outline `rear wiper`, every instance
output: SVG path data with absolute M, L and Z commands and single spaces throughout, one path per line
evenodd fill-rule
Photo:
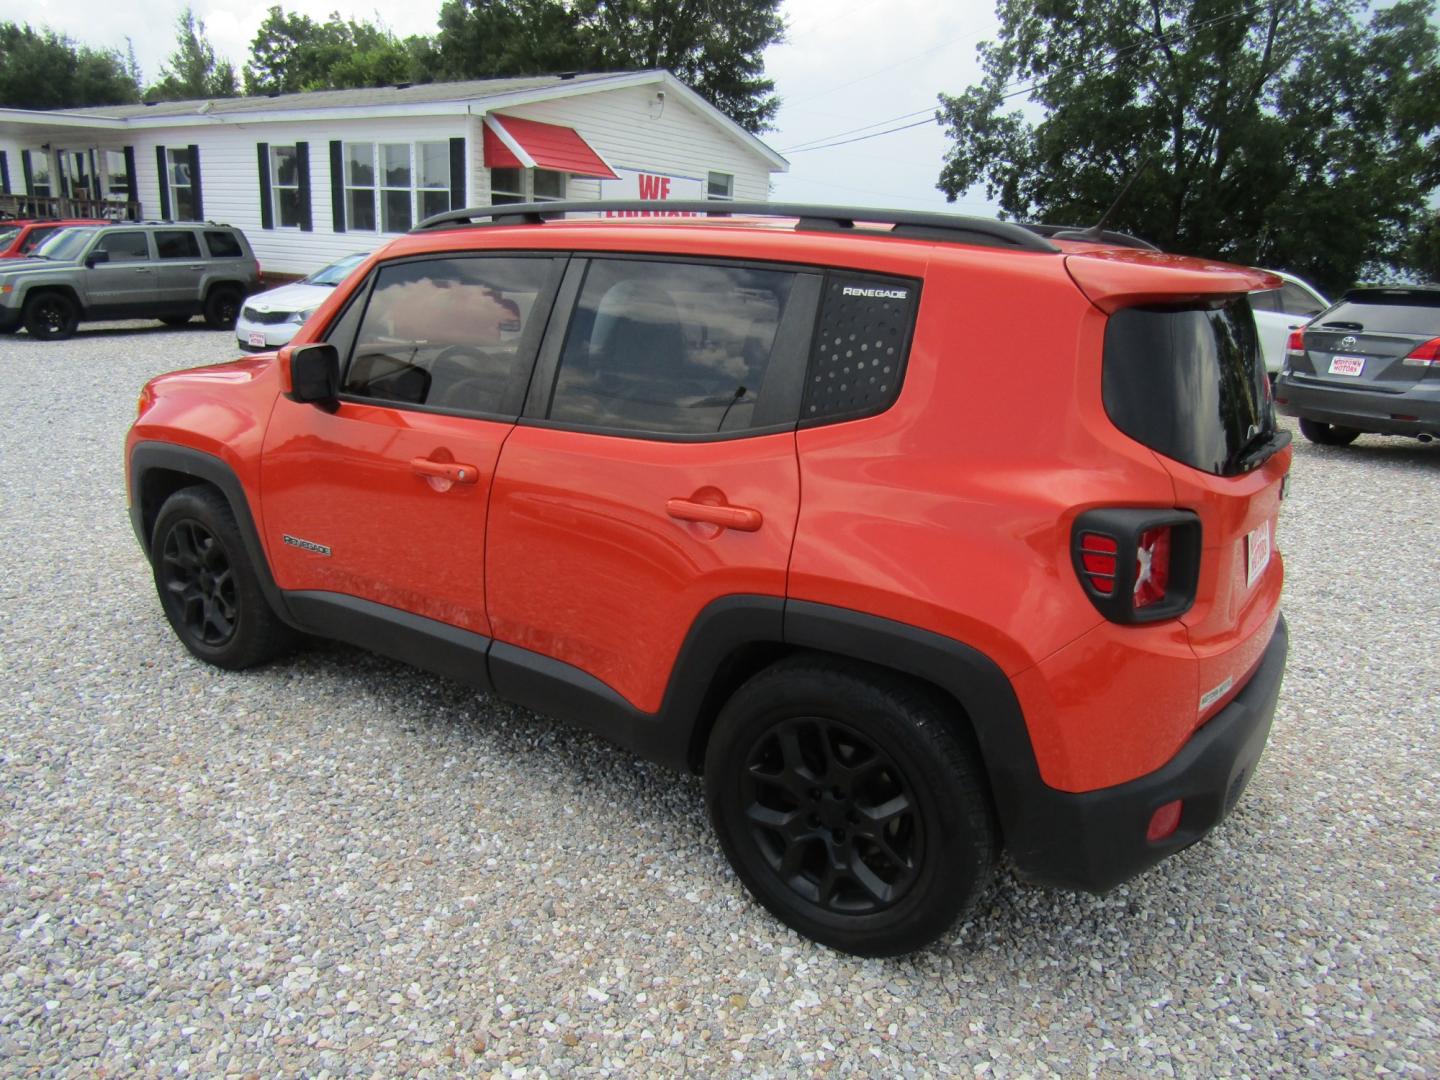
M 1258 432 L 1231 459 L 1233 470 L 1231 474 L 1248 472 L 1257 467 L 1291 442 L 1291 433 L 1282 429 Z
M 1323 328 L 1329 328 L 1344 329 L 1356 331 L 1363 331 L 1365 327 L 1361 323 L 1349 321 L 1331 321 L 1319 325 Z

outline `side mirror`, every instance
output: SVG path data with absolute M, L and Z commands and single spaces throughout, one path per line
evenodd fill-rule
M 85 260 L 85 267 L 92 268 L 100 264 L 107 263 L 110 261 L 110 252 L 103 250 L 98 250 L 90 253 Z
M 311 403 L 332 412 L 338 407 L 339 379 L 339 354 L 335 346 L 326 342 L 289 348 L 288 359 L 291 389 L 289 395 L 293 401 Z

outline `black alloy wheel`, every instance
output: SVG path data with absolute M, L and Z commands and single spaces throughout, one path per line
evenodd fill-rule
M 796 717 L 779 722 L 754 745 L 741 782 L 744 810 L 752 841 L 781 881 L 804 899 L 834 913 L 861 915 L 881 911 L 901 899 L 916 881 L 925 835 L 907 780 L 889 756 L 870 739 L 846 723 L 820 717 Z
M 1299 420 L 1300 430 L 1307 440 L 1318 445 L 1335 446 L 1345 446 L 1354 442 L 1362 432 L 1356 429 L 1303 418 Z
M 232 329 L 237 320 L 242 300 L 240 292 L 231 286 L 219 286 L 212 290 L 204 304 L 204 317 L 208 326 L 215 329 Z
M 25 307 L 24 321 L 27 332 L 33 337 L 45 340 L 63 340 L 73 335 L 78 324 L 78 310 L 74 300 L 61 292 L 46 292 L 33 297 Z
M 235 577 L 225 548 L 203 524 L 194 520 L 183 520 L 174 524 L 165 537 L 160 572 L 167 601 L 183 624 L 187 636 L 210 648 L 220 648 L 230 641 L 236 631 L 238 616 L 238 600 Z
M 954 702 L 930 687 L 883 668 L 802 653 L 774 664 L 744 683 L 722 708 L 705 753 L 705 786 L 711 820 L 732 867 L 757 900 L 796 931 L 833 948 L 863 956 L 899 955 L 934 942 L 971 907 L 991 877 L 999 843 L 993 806 L 972 734 Z
M 238 670 L 269 660 L 291 649 L 299 636 L 275 615 L 262 589 L 230 505 L 216 489 L 198 485 L 178 490 L 165 501 L 157 516 L 150 548 L 155 584 L 165 614 L 181 643 L 196 657 L 218 667 Z

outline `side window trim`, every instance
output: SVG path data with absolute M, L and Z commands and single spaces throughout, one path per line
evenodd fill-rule
M 518 419 L 527 390 L 533 379 L 538 349 L 549 320 L 553 319 L 556 298 L 569 256 L 565 253 L 489 250 L 482 252 L 438 252 L 385 261 L 374 266 L 327 328 L 323 340 L 336 345 L 340 355 L 340 402 L 426 413 L 513 422 Z M 538 295 L 517 347 L 517 370 L 505 392 L 501 412 L 483 412 L 445 406 L 427 405 L 347 393 L 344 389 L 348 378 L 360 329 L 364 323 L 380 272 L 385 268 L 417 262 L 496 258 L 501 259 L 534 259 L 552 264 L 552 275 L 544 290 Z M 356 306 L 360 305 L 358 316 L 347 330 L 348 339 L 342 343 L 330 340 L 329 335 L 338 329 Z
M 660 442 L 721 442 L 794 430 L 798 422 L 813 335 L 820 307 L 826 270 L 805 264 L 759 263 L 723 259 L 626 252 L 577 254 L 572 258 L 555 303 L 519 422 L 530 426 Z M 596 262 L 611 259 L 618 261 L 671 262 L 679 264 L 724 267 L 745 266 L 795 275 L 785 309 L 776 330 L 754 425 L 730 432 L 676 433 L 583 425 L 549 419 L 565 345 L 588 269 Z

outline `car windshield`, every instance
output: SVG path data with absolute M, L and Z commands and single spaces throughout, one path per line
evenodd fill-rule
M 69 260 L 76 259 L 94 234 L 93 230 L 81 228 L 72 228 L 59 231 L 39 245 L 33 253 L 37 257 L 55 260 Z
M 18 227 L 0 228 L 0 249 L 8 247 L 19 234 L 21 230 Z
M 347 256 L 335 262 L 304 279 L 303 284 L 326 286 L 335 286 L 341 283 L 356 266 L 366 258 L 364 252 Z

